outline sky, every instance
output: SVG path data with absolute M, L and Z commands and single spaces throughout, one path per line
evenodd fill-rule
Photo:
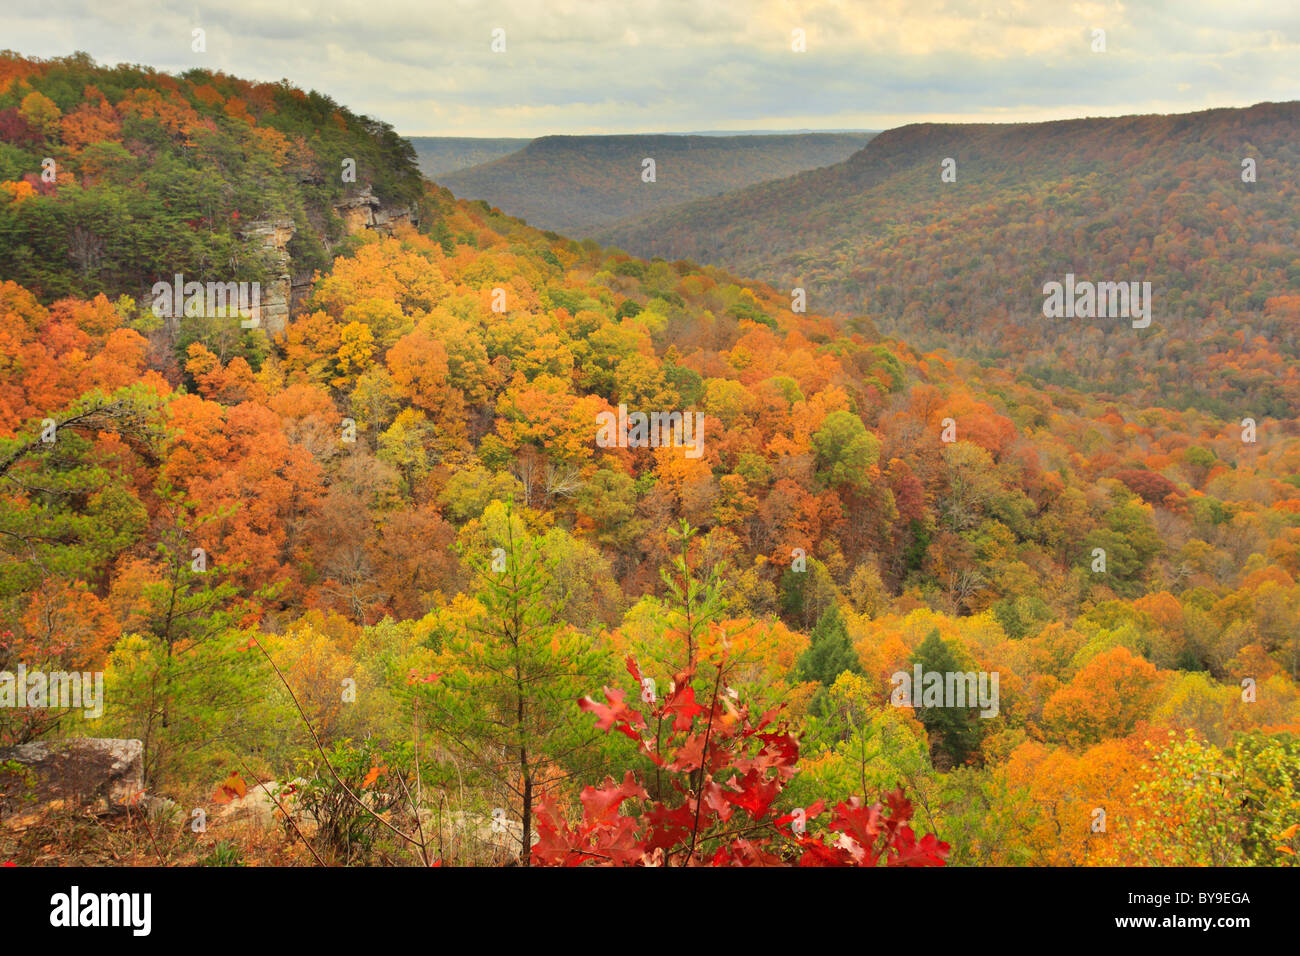
M 172 72 L 200 66 L 255 80 L 280 80 L 325 93 L 354 111 L 389 122 L 403 135 L 512 136 L 702 130 L 882 129 L 920 121 L 1004 122 L 1194 110 L 1300 98 L 1300 0 L 1142 0 L 1074 3 L 1051 0 L 545 0 L 227 0 L 220 5 L 166 0 L 7 0 L 0 12 L 0 47 L 46 58 L 84 50 L 102 64 L 139 63 Z M 203 29 L 205 51 L 194 52 L 193 30 Z M 504 31 L 504 52 L 493 51 L 494 31 Z M 796 52 L 796 30 L 803 32 L 805 50 Z

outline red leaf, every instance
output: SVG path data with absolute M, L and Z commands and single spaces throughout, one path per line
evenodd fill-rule
M 667 765 L 668 769 L 678 772 L 688 772 L 701 768 L 703 761 L 703 750 L 706 738 L 701 734 L 693 734 L 677 749 L 673 761 Z
M 910 826 L 903 825 L 899 830 L 891 847 L 891 853 L 887 861 L 887 866 L 944 866 L 950 849 L 949 844 L 937 840 L 933 834 L 926 834 L 918 844 L 915 840 L 915 836 Z
M 607 823 L 612 820 L 624 800 L 632 798 L 647 799 L 648 795 L 638 782 L 631 771 L 627 771 L 624 781 L 616 785 L 611 777 L 607 777 L 604 788 L 599 790 L 590 786 L 584 789 L 579 796 L 584 809 L 584 821 L 588 823 Z
M 740 792 L 723 794 L 724 798 L 730 803 L 745 810 L 753 820 L 758 820 L 765 814 L 781 791 L 781 783 L 778 779 L 768 780 L 756 769 L 752 769 L 738 785 L 734 778 L 730 784 Z
M 597 728 L 606 732 L 616 725 L 618 730 L 632 739 L 640 741 L 639 730 L 646 725 L 640 713 L 627 707 L 623 700 L 624 696 L 623 691 L 606 687 L 604 693 L 609 705 L 598 703 L 588 696 L 577 701 L 580 709 L 593 713 L 597 719 Z
M 665 703 L 663 713 L 667 715 L 674 715 L 673 728 L 677 731 L 684 731 L 690 729 L 696 715 L 704 712 L 705 708 L 696 702 L 694 688 L 688 683 L 677 683 Z
M 238 772 L 232 772 L 230 776 L 219 786 L 212 799 L 214 803 L 224 805 L 235 799 L 243 798 L 247 792 L 247 786 Z
M 857 850 L 852 847 L 847 848 L 852 856 L 862 865 L 874 865 L 878 856 L 875 847 L 882 825 L 881 805 L 878 803 L 868 807 L 864 805 L 860 798 L 854 796 L 836 806 L 830 829 L 844 833 L 856 844 Z

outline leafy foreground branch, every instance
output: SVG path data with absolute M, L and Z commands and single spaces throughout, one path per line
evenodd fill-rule
M 540 800 L 537 817 L 539 839 L 531 851 L 536 865 L 765 866 L 942 866 L 950 848 L 930 833 L 918 841 L 909 823 L 913 808 L 900 789 L 886 795 L 887 804 L 868 805 L 855 796 L 833 808 L 825 833 L 808 835 L 807 823 L 825 812 L 824 801 L 782 814 L 776 807 L 779 796 L 795 772 L 799 751 L 797 736 L 775 723 L 778 707 L 752 720 L 747 706 L 738 705 L 720 688 L 726 654 L 716 662 L 717 676 L 707 708 L 697 701 L 690 669 L 677 674 L 661 704 L 649 689 L 644 695 L 650 719 L 627 705 L 622 691 L 605 687 L 605 704 L 585 697 L 578 705 L 595 716 L 599 730 L 616 729 L 635 741 L 640 752 L 668 777 L 677 798 L 652 800 L 634 772 L 629 770 L 621 784 L 608 777 L 602 787 L 587 787 L 581 792 L 582 817 L 570 825 L 549 797 Z M 628 656 L 627 669 L 639 686 L 646 686 L 634 657 Z M 628 801 L 644 801 L 647 809 L 635 816 L 621 811 Z M 828 844 L 828 833 L 840 834 Z

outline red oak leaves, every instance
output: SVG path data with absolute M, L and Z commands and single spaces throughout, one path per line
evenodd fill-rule
M 605 704 L 586 697 L 578 705 L 595 716 L 598 729 L 626 734 L 656 767 L 653 796 L 631 770 L 620 784 L 608 777 L 601 787 L 587 787 L 581 792 L 582 818 L 570 824 L 549 797 L 541 800 L 537 817 L 538 840 L 531 852 L 536 865 L 815 866 L 943 866 L 950 847 L 930 833 L 918 840 L 909 823 L 913 808 L 900 789 L 886 795 L 885 802 L 868 805 L 856 797 L 835 806 L 824 832 L 808 834 L 808 824 L 826 811 L 823 802 L 788 812 L 777 811 L 783 789 L 797 770 L 799 746 L 795 735 L 773 725 L 776 710 L 751 721 L 749 710 L 718 694 L 720 679 L 715 682 L 707 707 L 697 702 L 691 672 L 678 673 L 662 703 L 646 692 L 647 714 L 627 707 L 622 690 L 604 688 Z M 647 686 L 635 661 L 629 657 L 626 667 L 639 686 Z

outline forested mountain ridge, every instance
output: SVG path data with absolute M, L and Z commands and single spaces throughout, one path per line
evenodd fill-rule
M 43 61 L 0 51 L 0 180 L 8 191 L 0 204 L 0 275 L 28 287 L 46 302 L 67 295 L 145 298 L 154 283 L 180 273 L 191 279 L 275 283 L 283 273 L 290 282 L 305 286 L 358 223 L 376 215 L 417 219 L 422 186 L 413 148 L 386 124 L 353 113 L 317 92 L 306 93 L 285 83 L 256 83 L 197 69 L 175 77 L 141 66 L 99 67 L 83 54 Z M 275 243 L 261 238 L 278 232 Z
M 409 139 L 415 151 L 419 169 L 425 177 L 435 180 L 444 175 L 498 159 L 525 147 L 531 140 L 527 138 L 499 138 L 412 136 Z
M 869 133 L 796 133 L 740 136 L 661 135 L 549 136 L 533 140 L 525 148 L 493 162 L 433 178 L 460 198 L 481 199 L 540 228 L 580 238 L 629 217 L 842 160 L 871 138 Z M 654 160 L 654 182 L 644 180 L 645 160 Z
M 789 814 L 809 807 L 809 839 L 839 839 L 810 808 L 905 788 L 918 805 L 905 861 L 974 864 L 1295 864 L 1300 722 L 1300 448 L 1293 417 L 1240 416 L 1111 399 L 881 336 L 869 318 L 797 311 L 789 291 L 683 261 L 650 261 L 545 231 L 423 183 L 418 224 L 364 231 L 336 248 L 280 335 L 221 317 L 187 317 L 174 337 L 139 302 L 99 293 L 54 298 L 59 283 L 91 284 L 72 258 L 52 259 L 41 295 L 6 277 L 0 298 L 0 669 L 102 671 L 106 709 L 94 722 L 68 711 L 0 707 L 0 744 L 86 734 L 143 740 L 148 789 L 200 807 L 266 780 L 290 781 L 320 829 L 232 843 L 220 829 L 167 850 L 186 862 L 237 857 L 305 862 L 381 863 L 421 858 L 345 797 L 361 790 L 391 821 L 447 864 L 621 860 L 631 863 L 788 863 L 833 850 L 789 831 Z M 897 676 L 917 669 L 999 678 L 994 712 L 897 703 Z M 630 412 L 698 414 L 699 456 L 676 443 L 601 442 L 601 419 Z M 29 865 L 66 837 L 39 827 L 16 839 L 0 826 L 0 856 Z M 496 821 L 498 809 L 520 837 L 513 848 L 473 843 L 453 814 Z M 147 127 L 156 144 L 136 157 L 184 155 L 193 132 L 181 123 Z M 5 180 L 0 216 L 36 199 L 35 184 Z M 50 112 L 17 78 L 4 87 L 35 119 Z M 149 102 L 182 113 L 194 81 L 169 78 L 178 88 Z M 148 270 L 172 272 L 170 245 L 142 251 Z M 11 767 L 0 766 L 0 824 L 8 818 Z M 42 131 L 41 147 L 65 142 L 62 121 Z M 85 85 L 103 89 L 117 72 L 92 68 Z M 151 839 L 120 856 L 156 862 Z M 295 162 L 287 151 L 268 158 L 278 178 Z M 58 182 L 46 210 L 79 194 Z M 142 191 L 166 209 L 165 180 Z
M 1158 404 L 1287 415 L 1300 401 L 1293 376 L 1300 291 L 1300 103 L 1266 103 L 1246 108 L 1167 116 L 1139 116 L 1023 124 L 918 124 L 885 131 L 844 163 L 670 210 L 607 230 L 599 237 L 638 254 L 709 262 L 783 286 L 808 288 L 814 308 L 865 315 L 881 328 L 919 345 L 969 355 L 1101 394 L 1130 394 Z M 1092 281 L 1151 281 L 1155 306 L 1150 327 L 1137 331 L 1120 320 L 1045 320 L 1043 286 L 1068 274 Z M 944 182 L 944 160 L 952 160 L 955 181 Z

